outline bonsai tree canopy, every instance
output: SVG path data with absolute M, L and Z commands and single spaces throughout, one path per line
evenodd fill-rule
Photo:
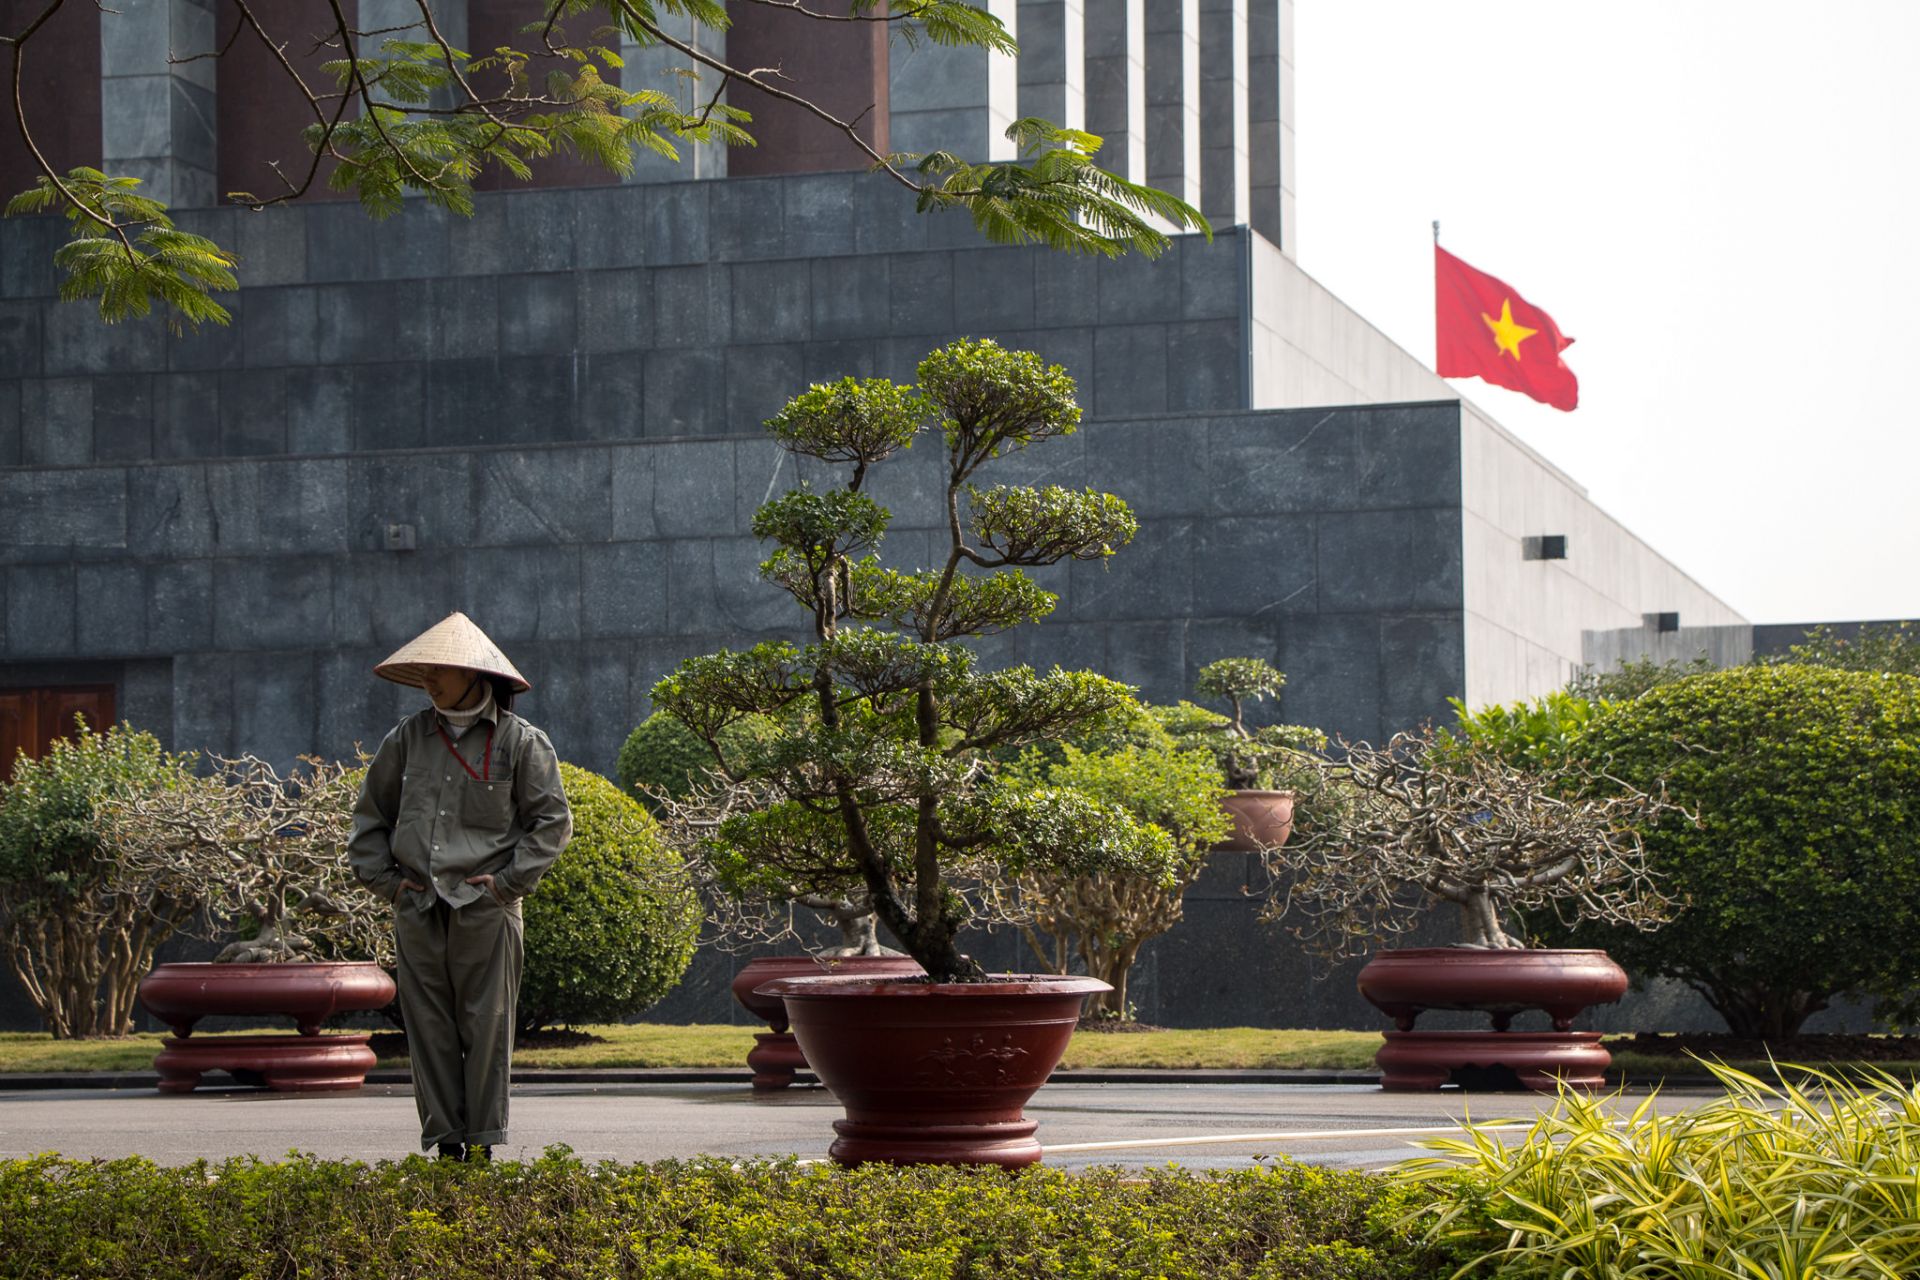
M 390 908 L 358 887 L 344 858 L 359 770 L 307 756 L 285 775 L 261 759 L 246 754 L 238 758 L 210 757 L 211 774 L 184 778 L 168 789 L 122 792 L 103 808 L 105 835 L 120 851 L 117 873 L 124 892 L 139 886 L 170 901 L 197 904 L 208 937 L 239 935 L 215 956 L 215 963 L 261 963 L 344 959 L 392 962 Z
M 1226 786 L 1235 790 L 1287 789 L 1299 772 L 1298 753 L 1320 751 L 1326 744 L 1325 736 L 1314 729 L 1290 725 L 1270 725 L 1251 729 L 1245 721 L 1247 704 L 1278 696 L 1287 677 L 1261 658 L 1235 657 L 1217 660 L 1198 670 L 1194 688 L 1200 696 L 1225 700 L 1231 712 L 1224 717 L 1184 701 L 1173 707 L 1154 708 L 1155 715 L 1182 746 L 1207 748 L 1215 754 Z
M 1270 913 L 1277 918 L 1298 906 L 1306 921 L 1294 931 L 1316 952 L 1329 959 L 1365 953 L 1382 940 L 1412 930 L 1427 907 L 1440 900 L 1459 907 L 1466 947 L 1515 949 L 1526 945 L 1502 924 L 1517 910 L 1550 909 L 1564 920 L 1600 921 L 1644 931 L 1659 927 L 1675 910 L 1650 871 L 1641 832 L 1682 811 L 1665 800 L 1576 765 L 1542 773 L 1516 767 L 1479 744 L 1424 729 L 1397 734 L 1384 748 L 1347 744 L 1343 760 L 1321 758 L 1316 765 L 1329 789 L 1350 798 L 1343 815 L 1304 832 L 1301 840 L 1267 853 L 1269 863 L 1291 881 L 1286 895 Z
M 982 887 L 1040 868 L 1066 874 L 1172 875 L 1174 849 L 1165 832 L 1085 793 L 1002 777 L 993 754 L 1073 734 L 1127 714 L 1132 690 L 1091 672 L 980 669 L 960 640 L 1040 620 L 1056 602 L 1021 570 L 1067 560 L 1101 561 L 1134 536 L 1136 521 L 1120 499 L 1092 491 L 975 485 L 975 475 L 994 460 L 1077 429 L 1073 382 L 1059 367 L 984 340 L 951 343 L 920 362 L 918 387 L 851 378 L 807 389 L 766 425 L 790 452 L 845 475 L 838 487 L 794 489 L 759 508 L 752 530 L 776 545 L 760 572 L 807 614 L 813 639 L 804 645 L 777 641 L 691 659 L 653 688 L 654 702 L 710 744 L 746 715 L 773 716 L 783 727 L 777 739 L 733 754 L 700 804 L 683 807 L 670 825 L 716 882 L 736 895 L 786 902 L 810 897 L 871 903 L 880 923 L 935 981 L 979 981 L 985 974 L 956 944 L 963 925 L 991 915 Z M 941 504 L 944 544 L 930 569 L 884 568 L 876 554 L 892 514 L 862 491 L 870 469 L 935 431 L 945 450 Z

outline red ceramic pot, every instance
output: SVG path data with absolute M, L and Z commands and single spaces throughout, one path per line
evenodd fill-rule
M 1382 1072 L 1382 1089 L 1389 1091 L 1435 1090 L 1452 1081 L 1505 1080 L 1494 1087 L 1512 1087 L 1539 1092 L 1552 1092 L 1563 1086 L 1594 1091 L 1603 1087 L 1611 1055 L 1602 1045 L 1600 1032 L 1388 1032 L 1375 1060 Z
M 1097 979 L 1024 975 L 980 983 L 948 984 L 867 978 L 826 977 L 777 979 L 759 990 L 783 998 L 793 1030 L 810 1065 L 845 1108 L 829 1155 L 838 1162 L 989 1164 L 1015 1169 L 1041 1160 L 1035 1122 L 1024 1117 L 1024 1103 L 1044 1084 L 1066 1050 L 1087 997 L 1112 988 Z
M 756 994 L 756 989 L 778 978 L 822 976 L 905 977 L 923 974 L 923 968 L 909 956 L 814 957 L 801 955 L 755 958 L 743 966 L 731 983 L 730 990 L 739 1003 L 768 1024 L 774 1033 L 785 1033 L 788 1028 L 786 1008 L 778 996 Z
M 279 1035 L 205 1036 L 195 1039 L 168 1037 L 155 1061 L 161 1093 L 192 1093 L 207 1071 L 228 1071 L 239 1083 L 261 1085 L 278 1092 L 320 1092 L 358 1089 L 377 1060 L 366 1034 L 331 1034 L 327 1035 Z
M 316 1035 L 322 1020 L 337 1013 L 379 1009 L 394 1000 L 396 983 L 381 967 L 370 962 L 293 962 L 276 964 L 177 963 L 159 965 L 139 986 L 139 1000 L 154 1016 L 171 1027 L 180 1038 L 188 1037 L 199 1018 L 215 1015 L 248 1016 L 290 1015 L 303 1036 Z
M 776 995 L 758 995 L 755 989 L 778 978 L 830 976 L 906 977 L 924 974 L 921 965 L 907 956 L 861 956 L 837 957 L 783 956 L 754 959 L 741 968 L 729 988 L 743 1006 L 770 1025 L 771 1032 L 755 1034 L 756 1045 L 746 1056 L 752 1072 L 752 1088 L 762 1092 L 789 1087 L 797 1070 L 809 1067 L 796 1038 L 789 1032 L 785 1005 Z
M 1289 790 L 1244 790 L 1229 790 L 1220 801 L 1233 824 L 1232 834 L 1214 848 L 1218 851 L 1255 852 L 1284 845 L 1290 835 L 1296 794 Z
M 1381 952 L 1362 969 L 1357 981 L 1362 996 L 1393 1019 L 1401 1032 L 1411 1031 L 1419 1014 L 1425 1010 L 1482 1011 L 1492 1014 L 1495 1030 L 1505 1031 L 1515 1013 L 1529 1009 L 1545 1010 L 1557 1031 L 1568 1032 L 1573 1018 L 1590 1005 L 1615 1002 L 1628 990 L 1628 976 L 1602 950 L 1414 948 Z

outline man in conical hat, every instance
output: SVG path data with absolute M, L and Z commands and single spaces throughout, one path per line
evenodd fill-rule
M 572 821 L 553 748 L 545 734 L 511 711 L 514 697 L 531 686 L 478 626 L 456 611 L 375 667 L 376 675 L 425 690 L 433 705 L 407 717 L 387 735 L 369 765 L 354 814 L 348 858 L 360 882 L 394 905 L 399 997 L 406 1028 L 423 1151 L 436 1148 L 441 1157 L 486 1159 L 507 1137 L 510 1058 L 522 964 L 522 897 L 530 893 L 571 837 Z

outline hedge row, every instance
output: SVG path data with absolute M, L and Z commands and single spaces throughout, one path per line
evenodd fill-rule
M 88 1164 L 51 1156 L 0 1162 L 0 1275 L 25 1277 L 258 1278 L 566 1278 L 903 1280 L 1242 1277 L 1270 1280 L 1423 1280 L 1452 1270 L 1398 1231 L 1407 1193 L 1374 1176 L 1290 1164 L 1221 1174 L 1027 1171 L 803 1167 L 790 1162 L 737 1165 L 717 1160 L 652 1165 L 584 1164 L 561 1147 L 530 1163 L 463 1166 L 412 1159 L 370 1165 L 293 1156 L 281 1164 L 242 1159 L 165 1168 L 138 1158 Z

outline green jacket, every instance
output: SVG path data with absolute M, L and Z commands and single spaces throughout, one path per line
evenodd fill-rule
M 436 895 L 458 908 L 481 897 L 483 888 L 465 883 L 470 876 L 494 874 L 496 893 L 510 901 L 527 895 L 571 838 L 572 821 L 554 750 L 544 733 L 513 713 L 495 711 L 456 734 L 430 706 L 404 720 L 385 737 L 368 768 L 354 814 L 347 858 L 357 878 L 373 892 L 398 906 L 404 892 L 418 909 L 430 908 Z M 433 887 L 424 893 L 402 890 L 404 878 Z

